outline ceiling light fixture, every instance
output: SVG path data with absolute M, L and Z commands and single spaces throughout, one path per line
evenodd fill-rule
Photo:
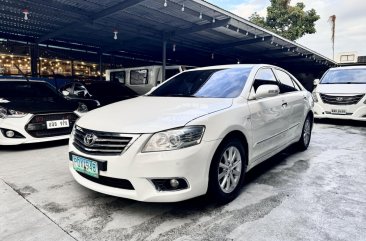
M 112 32 L 114 33 L 114 38 L 113 36 L 114 40 L 117 40 L 118 39 L 117 34 L 118 36 L 118 31 L 116 29 Z
M 27 8 L 24 8 L 22 11 L 22 12 L 24 15 L 24 20 L 28 20 L 29 18 L 28 19 L 29 11 Z

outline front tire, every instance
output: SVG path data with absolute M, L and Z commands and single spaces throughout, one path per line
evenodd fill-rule
M 230 202 L 238 196 L 241 187 L 243 183 L 246 170 L 246 159 L 247 161 L 245 150 L 240 140 L 235 138 L 227 140 L 221 143 L 215 154 L 211 163 L 209 181 L 209 186 L 208 193 L 217 203 L 224 204 Z
M 309 114 L 305 120 L 302 131 L 300 139 L 297 143 L 297 146 L 300 151 L 305 151 L 308 147 L 310 143 L 311 137 L 312 128 L 313 124 L 313 120 Z

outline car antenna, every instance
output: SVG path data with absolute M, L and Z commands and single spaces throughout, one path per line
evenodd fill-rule
M 23 76 L 27 81 L 27 82 L 31 82 L 30 81 L 29 79 L 19 67 L 17 64 L 14 64 L 14 65 Z

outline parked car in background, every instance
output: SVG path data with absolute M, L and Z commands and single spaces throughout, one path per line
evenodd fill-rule
M 79 101 L 84 103 L 88 106 L 89 110 L 116 102 L 136 97 L 138 94 L 129 88 L 120 83 L 101 81 L 87 81 L 85 82 L 73 82 L 61 87 L 59 91 L 68 99 Z
M 69 138 L 73 125 L 82 113 L 85 113 L 87 110 L 86 106 L 77 102 L 65 100 L 52 86 L 47 83 L 38 81 L 12 80 L 0 80 L 0 145 L 16 145 L 26 143 L 42 142 Z
M 174 66 L 166 66 L 166 71 L 165 80 L 162 79 L 162 66 L 156 65 L 152 66 L 148 66 L 128 68 L 112 69 L 106 70 L 106 80 L 108 81 L 121 83 L 127 86 L 136 92 L 141 95 L 146 93 L 156 86 L 173 76 L 186 70 L 194 68 L 195 67 L 178 65 Z
M 313 101 L 311 95 L 291 74 L 280 68 L 268 65 L 225 65 L 188 70 L 163 83 L 147 95 L 109 105 L 86 114 L 77 121 L 69 142 L 70 170 L 77 182 L 86 187 L 102 193 L 141 201 L 158 202 L 172 202 L 184 200 L 209 193 L 216 201 L 229 202 L 237 196 L 244 180 L 245 172 L 294 143 L 302 150 L 306 150 L 310 142 L 313 119 Z
M 317 86 L 313 91 L 313 97 L 315 102 L 314 113 L 315 118 L 347 119 L 362 121 L 366 121 L 366 66 L 351 66 L 349 67 L 338 67 L 329 69 L 323 76 L 321 80 L 315 80 L 313 84 Z

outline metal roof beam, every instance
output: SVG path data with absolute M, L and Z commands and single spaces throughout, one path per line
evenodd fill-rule
M 264 37 L 258 37 L 253 39 L 249 39 L 245 40 L 237 41 L 234 42 L 221 45 L 220 45 L 214 49 L 217 50 L 231 48 L 239 46 L 247 45 L 248 44 L 252 44 L 260 42 L 268 41 L 272 39 L 272 36 L 266 36 Z
M 174 36 L 185 35 L 202 31 L 209 29 L 212 29 L 220 27 L 227 25 L 230 21 L 230 19 L 224 19 L 222 20 L 216 20 L 215 23 L 209 23 L 201 25 L 194 25 L 193 27 L 186 29 L 175 31 L 170 35 Z
M 86 24 L 86 22 L 92 23 L 93 22 L 99 19 L 103 18 L 107 16 L 123 10 L 138 4 L 146 0 L 126 0 L 126 1 L 116 4 L 101 11 L 91 15 L 88 16 L 90 17 L 85 17 L 85 19 L 76 21 L 71 23 L 64 27 L 53 32 L 47 34 L 41 37 L 37 40 L 37 43 L 40 43 L 54 37 L 58 36 L 71 30 L 82 25 Z

